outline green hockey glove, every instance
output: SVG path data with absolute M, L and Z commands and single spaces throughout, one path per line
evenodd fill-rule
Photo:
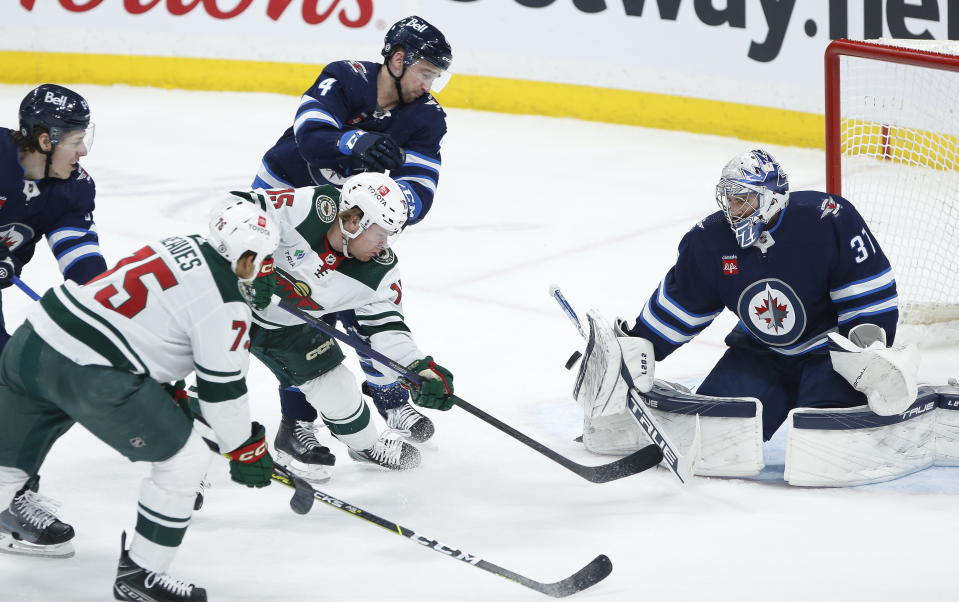
M 401 382 L 411 391 L 411 400 L 416 404 L 423 407 L 445 411 L 450 409 L 455 404 L 452 395 L 454 390 L 453 385 L 453 376 L 450 371 L 434 362 L 431 355 L 407 365 L 407 370 L 416 373 L 423 379 L 420 385 L 418 386 L 401 377 Z
M 264 487 L 270 484 L 274 466 L 273 460 L 269 452 L 265 438 L 265 428 L 257 422 L 252 422 L 252 436 L 238 448 L 225 454 L 230 460 L 230 473 L 233 481 L 251 487 Z
M 273 273 L 274 262 L 272 257 L 268 257 L 263 263 L 257 276 L 252 282 L 241 287 L 248 302 L 255 310 L 261 311 L 270 305 L 272 297 L 278 289 L 278 283 Z

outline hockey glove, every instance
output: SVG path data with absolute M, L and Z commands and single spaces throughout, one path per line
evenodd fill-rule
M 261 311 L 267 308 L 270 304 L 273 296 L 278 289 L 278 283 L 273 273 L 274 261 L 272 257 L 265 259 L 257 276 L 252 282 L 241 287 L 248 302 L 255 310 Z
M 13 284 L 13 277 L 20 274 L 22 266 L 21 262 L 14 256 L 8 254 L 0 260 L 0 289 L 7 288 Z
M 184 380 L 180 380 L 170 383 L 160 383 L 160 386 L 170 395 L 172 399 L 191 422 L 194 418 L 190 405 L 189 393 L 186 388 L 186 384 Z
M 265 439 L 265 428 L 257 422 L 252 422 L 252 436 L 238 448 L 225 454 L 230 460 L 230 473 L 233 481 L 250 487 L 264 487 L 270 484 L 273 471 L 274 464 Z
M 446 411 L 453 407 L 454 401 L 452 397 L 453 391 L 453 376 L 450 371 L 434 362 L 430 355 L 422 359 L 413 362 L 407 366 L 408 370 L 417 374 L 423 379 L 418 386 L 401 377 L 400 381 L 411 391 L 411 400 L 417 405 L 428 408 Z
M 361 130 L 352 130 L 344 133 L 338 141 L 338 149 L 344 155 L 352 158 L 352 171 L 357 172 L 367 171 L 376 172 L 383 172 L 399 168 L 405 161 L 405 152 L 387 135 L 375 132 L 368 132 Z
M 886 335 L 882 328 L 872 324 L 860 324 L 849 331 L 848 338 L 836 333 L 829 333 L 830 345 L 829 354 L 834 370 L 842 376 L 857 390 L 863 393 L 872 412 L 881 416 L 891 416 L 905 411 L 916 399 L 918 391 L 917 376 L 919 361 L 918 349 L 913 345 L 886 347 Z

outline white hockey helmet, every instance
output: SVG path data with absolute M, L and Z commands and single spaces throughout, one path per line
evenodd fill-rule
M 348 178 L 342 186 L 338 210 L 342 212 L 355 207 L 363 211 L 356 234 L 347 232 L 341 220 L 339 225 L 344 239 L 344 254 L 349 258 L 348 247 L 349 241 L 359 236 L 374 225 L 378 225 L 387 232 L 387 247 L 393 243 L 403 228 L 408 218 L 409 206 L 404 190 L 391 178 L 381 173 L 373 172 L 364 172 Z
M 263 210 L 248 201 L 239 200 L 213 212 L 210 219 L 207 240 L 220 255 L 230 263 L 231 270 L 236 271 L 237 260 L 246 252 L 251 251 L 256 253 L 254 277 L 240 280 L 248 283 L 259 273 L 265 258 L 275 252 L 280 238 L 278 226 Z
M 758 149 L 745 152 L 732 158 L 723 169 L 716 191 L 716 201 L 724 213 L 741 247 L 746 248 L 754 244 L 776 215 L 788 205 L 789 193 L 788 177 L 785 171 L 772 155 L 765 150 Z M 751 210 L 747 213 L 741 210 L 739 214 L 734 213 L 734 207 L 750 206 Z

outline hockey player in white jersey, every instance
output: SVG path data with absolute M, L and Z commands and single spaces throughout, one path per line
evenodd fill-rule
M 195 372 L 200 407 L 221 448 L 229 451 L 231 478 L 250 487 L 269 485 L 273 466 L 262 425 L 250 420 L 246 383 L 251 312 L 242 292 L 277 246 L 278 228 L 263 211 L 240 200 L 213 215 L 208 236 L 173 236 L 148 244 L 84 286 L 70 282 L 49 290 L 29 312 L 25 323 L 17 329 L 0 358 L 0 507 L 5 507 L 30 476 L 36 474 L 54 442 L 76 422 L 132 461 L 152 462 L 152 472 L 141 484 L 136 529 L 128 551 L 123 533 L 114 597 L 119 600 L 206 601 L 206 591 L 166 574 L 189 524 L 197 488 L 213 454 L 192 426 L 190 415 L 175 403 L 161 383 L 175 381 Z M 4 551 L 43 555 L 72 555 L 62 533 L 49 531 L 51 510 L 37 505 L 5 511 L 1 517 Z
M 344 356 L 336 342 L 269 301 L 275 285 L 280 297 L 296 302 L 298 308 L 318 316 L 354 309 L 361 334 L 368 337 L 374 348 L 427 378 L 423 386 L 410 389 L 414 404 L 443 411 L 452 408 L 453 376 L 417 347 L 403 318 L 401 282 L 397 257 L 390 248 L 409 216 L 405 198 L 395 181 L 381 173 L 364 173 L 348 178 L 340 191 L 331 186 L 233 193 L 256 203 L 280 224 L 283 232 L 273 274 L 253 282 L 260 293 L 254 316 L 252 352 L 274 372 L 283 387 L 299 387 L 335 437 L 347 445 L 352 458 L 372 462 L 391 469 L 415 468 L 420 460 L 418 449 L 399 438 L 406 434 L 390 428 L 379 437 L 370 418 L 370 411 L 351 372 L 342 363 Z M 292 443 L 311 443 L 313 462 L 304 463 L 277 451 L 277 461 L 311 480 L 326 480 L 336 459 L 327 448 L 316 446 L 312 422 L 284 418 L 273 449 L 279 448 L 280 437 L 295 438 Z M 376 369 L 391 373 L 384 365 Z

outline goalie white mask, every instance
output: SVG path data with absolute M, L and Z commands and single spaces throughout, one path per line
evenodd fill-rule
M 726 164 L 716 188 L 716 200 L 726 217 L 741 248 L 747 248 L 753 245 L 775 216 L 787 206 L 789 195 L 788 177 L 777 161 L 765 150 L 751 150 L 735 157 Z
M 402 230 L 408 218 L 409 206 L 404 192 L 394 180 L 384 174 L 372 172 L 365 172 L 348 178 L 342 186 L 339 207 L 340 212 L 356 207 L 364 212 L 359 222 L 359 228 L 354 234 L 346 231 L 341 218 L 339 223 L 343 238 L 344 254 L 349 257 L 349 241 L 355 239 L 374 226 L 379 226 L 385 232 L 386 238 L 383 248 L 391 246 Z
M 240 280 L 249 283 L 260 271 L 264 260 L 275 251 L 279 241 L 279 228 L 260 208 L 246 201 L 238 201 L 212 213 L 209 225 L 209 234 L 206 239 L 220 255 L 230 262 L 231 269 L 235 272 L 239 258 L 249 250 L 256 254 L 253 274 L 251 278 Z

